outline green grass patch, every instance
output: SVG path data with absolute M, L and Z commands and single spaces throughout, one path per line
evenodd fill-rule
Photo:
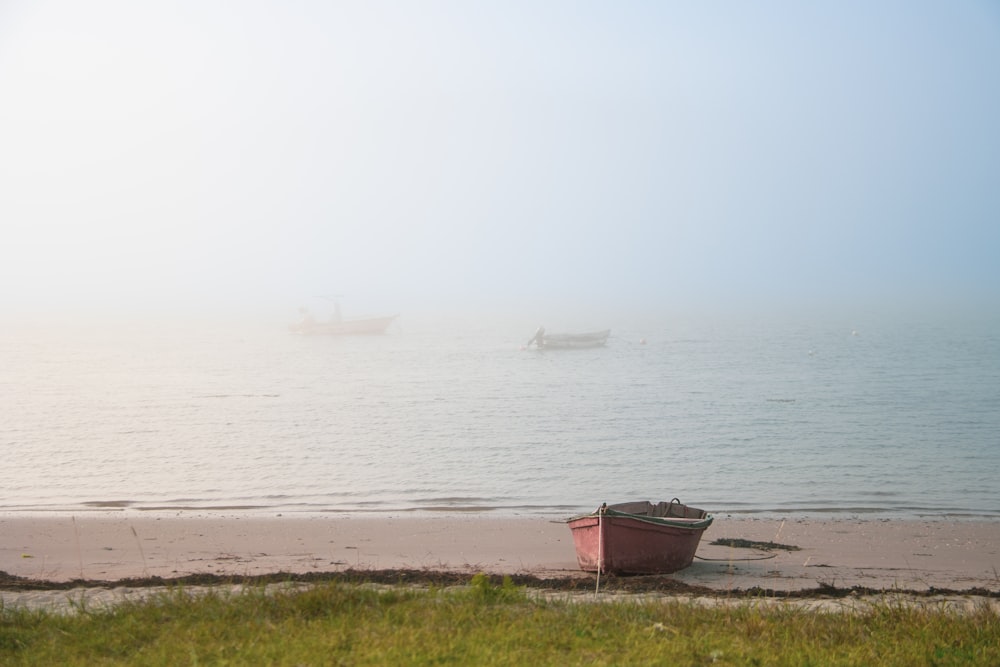
M 275 590 L 255 585 L 238 593 L 210 592 L 195 596 L 178 586 L 148 599 L 96 609 L 79 603 L 73 613 L 0 608 L 0 665 L 755 665 L 1000 665 L 1000 616 L 986 605 L 971 613 L 887 603 L 849 613 L 808 611 L 794 605 L 756 606 L 751 601 L 708 608 L 680 600 L 592 602 L 568 595 L 552 600 L 531 595 L 508 578 L 497 584 L 478 574 L 463 586 L 416 588 L 401 586 L 376 587 L 358 583 L 318 583 L 303 590 Z

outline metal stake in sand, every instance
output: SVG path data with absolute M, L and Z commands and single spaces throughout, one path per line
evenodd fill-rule
M 595 590 L 595 599 L 599 593 L 600 580 L 601 572 L 603 568 L 603 518 L 606 508 L 606 503 L 603 503 L 601 507 L 598 511 L 599 527 L 599 540 L 597 566 L 597 576 Z
M 129 526 L 137 544 L 143 564 L 143 576 L 148 578 L 149 574 L 148 569 L 144 552 L 136 531 L 134 527 L 130 524 Z
M 75 520 L 75 515 L 71 516 L 74 533 L 75 544 L 79 561 L 80 573 L 80 579 L 83 580 L 84 576 L 82 550 L 80 546 L 79 534 L 78 527 Z

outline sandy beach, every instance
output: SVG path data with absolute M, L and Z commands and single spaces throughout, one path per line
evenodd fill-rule
M 541 579 L 593 578 L 579 570 L 569 529 L 562 520 L 533 517 L 515 518 L 468 515 L 417 518 L 410 516 L 346 516 L 158 515 L 108 512 L 73 516 L 33 515 L 0 515 L 0 571 L 17 578 L 53 582 L 80 580 L 109 582 L 152 577 L 171 579 L 192 575 L 252 576 L 279 573 L 317 573 L 353 570 L 401 570 L 532 575 Z M 727 593 L 757 589 L 790 592 L 825 588 L 918 591 L 940 590 L 1000 593 L 1000 522 L 929 520 L 872 520 L 757 519 L 718 517 L 704 535 L 693 566 L 668 576 L 671 581 Z M 719 540 L 770 542 L 792 548 L 766 549 L 712 545 Z

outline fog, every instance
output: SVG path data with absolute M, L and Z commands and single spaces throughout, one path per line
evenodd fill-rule
M 995 2 L 682 3 L 662 2 L 163 2 L 0 1 L 0 307 L 4 316 L 80 312 L 253 311 L 284 317 L 323 294 L 341 294 L 347 311 L 421 313 L 434 311 L 523 313 L 535 325 L 543 314 L 753 310 L 757 308 L 932 307 L 960 303 L 982 308 L 1000 306 L 1000 10 Z

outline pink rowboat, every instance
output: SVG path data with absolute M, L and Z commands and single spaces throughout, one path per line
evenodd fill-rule
M 572 532 L 578 560 L 581 570 L 602 573 L 627 574 L 663 574 L 675 572 L 689 566 L 693 560 L 702 535 L 713 521 L 713 517 L 700 509 L 684 505 L 676 498 L 671 501 L 654 504 L 644 501 L 625 503 L 608 506 L 606 503 L 593 513 L 572 518 L 567 521 Z

